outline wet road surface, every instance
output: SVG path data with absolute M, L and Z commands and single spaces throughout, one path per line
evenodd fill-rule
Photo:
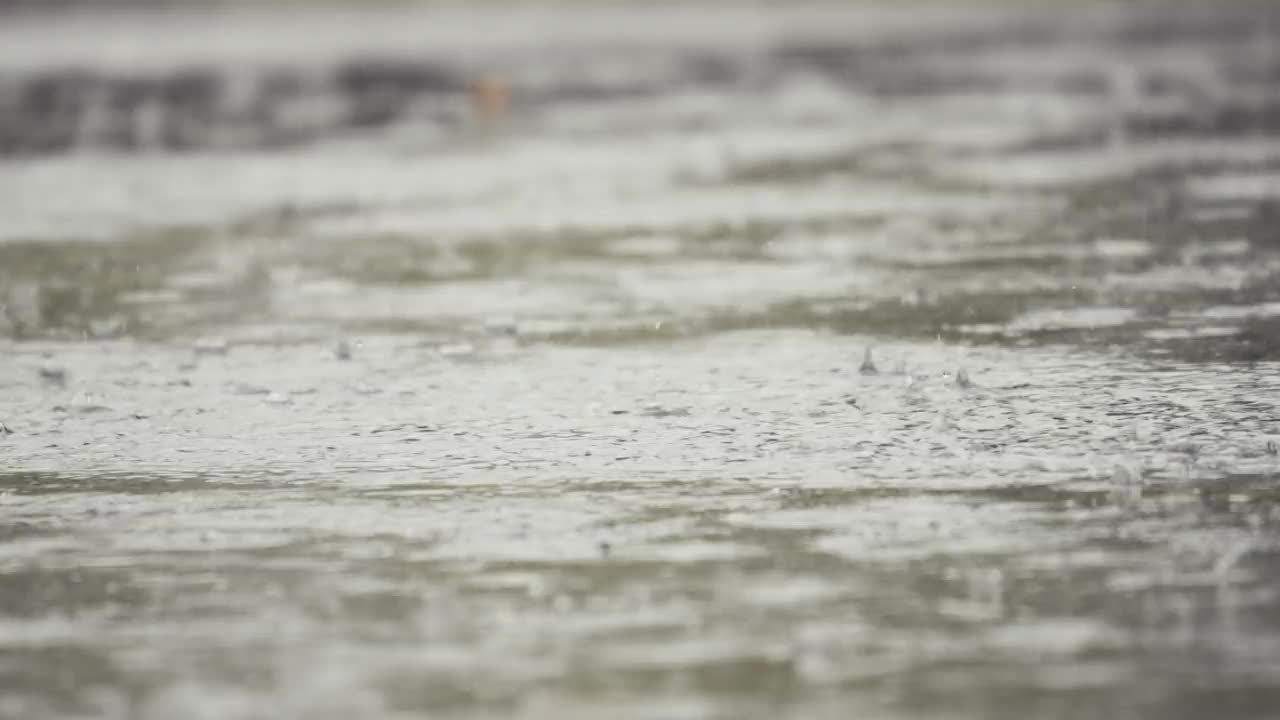
M 1280 29 L 1272 5 L 1233 3 L 1109 9 L 792 9 L 394 10 L 300 14 L 13 15 L 0 34 L 0 718 L 1270 718 L 1280 709 Z M 504 113 L 476 101 L 477 78 L 504 94 Z

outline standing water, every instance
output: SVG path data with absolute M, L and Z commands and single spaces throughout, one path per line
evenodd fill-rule
M 1089 6 L 584 7 L 281 9 L 0 11 L 0 718 L 216 719 L 411 718 L 1274 718 L 1280 709 L 1280 21 L 1270 4 L 1204 2 Z

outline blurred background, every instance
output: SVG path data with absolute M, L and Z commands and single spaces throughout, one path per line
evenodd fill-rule
M 1028 718 L 1270 718 L 1280 706 L 1280 457 L 1280 5 L 1259 1 L 678 3 L 546 2 L 114 2 L 0 1 L 0 718 Z

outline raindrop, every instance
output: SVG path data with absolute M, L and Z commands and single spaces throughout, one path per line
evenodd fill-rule
M 288 396 L 279 392 L 272 391 L 265 397 L 264 401 L 269 404 L 278 405 L 288 404 L 292 402 Z
M 872 349 L 869 345 L 865 350 L 863 359 L 859 370 L 862 375 L 873 375 L 878 373 L 878 370 L 874 362 L 872 354 Z
M 91 393 L 87 392 L 83 392 L 77 396 L 72 400 L 68 409 L 80 413 L 85 414 L 101 412 L 109 410 L 110 408 L 98 402 L 95 396 Z
M 955 385 L 960 388 L 965 389 L 972 387 L 972 383 L 965 368 L 959 368 L 956 373 L 955 378 Z

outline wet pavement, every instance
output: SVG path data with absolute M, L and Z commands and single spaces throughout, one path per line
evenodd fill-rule
M 1028 718 L 1271 718 L 1280 708 L 1280 15 L 1273 5 L 1240 2 L 1078 9 L 945 6 L 913 11 L 849 7 L 455 10 L 13 13 L 0 26 L 0 718 Z

